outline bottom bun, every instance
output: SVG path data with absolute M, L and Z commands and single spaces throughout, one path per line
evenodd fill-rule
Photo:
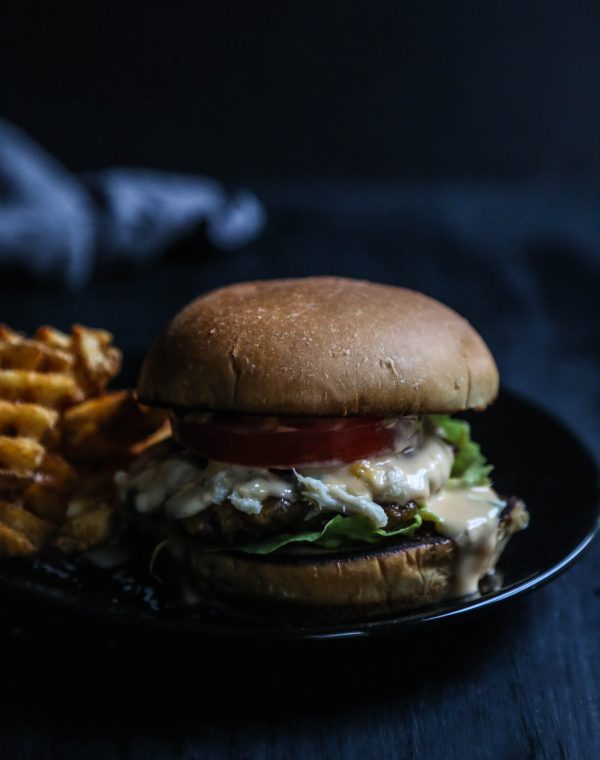
M 330 551 L 260 555 L 251 555 L 238 552 L 207 552 L 188 546 L 189 569 L 197 586 L 206 597 L 233 612 L 259 617 L 276 615 L 290 620 L 333 621 L 366 618 L 434 603 L 452 594 L 457 548 L 452 540 L 427 532 L 402 542 L 348 552 Z

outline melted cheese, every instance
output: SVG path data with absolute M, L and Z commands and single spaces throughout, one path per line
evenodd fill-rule
M 282 498 L 288 501 L 294 501 L 296 497 L 293 485 L 287 481 L 278 477 L 268 470 L 259 468 L 248 468 L 211 462 L 199 475 L 167 500 L 165 508 L 168 513 L 177 519 L 182 519 L 196 514 L 212 504 L 219 504 L 228 499 L 234 507 L 249 514 L 257 514 L 261 511 L 263 502 L 270 497 Z
M 133 492 L 135 509 L 141 513 L 152 513 L 158 511 L 164 504 L 166 499 L 180 487 L 197 477 L 201 471 L 197 464 L 183 456 L 175 454 L 161 460 L 153 461 L 146 467 L 138 472 L 118 472 L 115 476 L 115 483 L 121 499 L 125 499 L 128 492 Z
M 420 447 L 368 460 L 361 460 L 345 467 L 334 469 L 320 469 L 305 471 L 307 475 L 320 480 L 326 485 L 341 485 L 354 495 L 369 496 L 382 503 L 394 503 L 405 504 L 411 501 L 423 501 L 440 488 L 449 478 L 453 460 L 452 448 L 438 437 L 432 435 L 425 438 Z

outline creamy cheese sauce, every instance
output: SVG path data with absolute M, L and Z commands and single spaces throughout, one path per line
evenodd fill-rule
M 118 472 L 115 476 L 115 484 L 122 499 L 132 492 L 136 510 L 141 513 L 154 513 L 163 507 L 167 498 L 185 484 L 197 478 L 202 471 L 196 463 L 182 455 L 174 454 L 164 459 L 152 460 L 142 471 Z
M 263 502 L 270 497 L 282 498 L 292 502 L 298 497 L 292 484 L 278 477 L 268 470 L 259 468 L 249 468 L 212 462 L 205 466 L 183 455 L 173 454 L 162 460 L 151 460 L 142 471 L 132 473 L 118 472 L 114 479 L 122 500 L 132 493 L 135 509 L 141 513 L 152 513 L 162 508 L 175 519 L 182 519 L 192 516 L 202 511 L 212 504 L 221 504 L 227 499 L 238 509 L 249 514 L 259 514 Z
M 193 516 L 212 504 L 219 504 L 227 499 L 234 507 L 249 514 L 257 514 L 261 511 L 263 502 L 270 497 L 281 498 L 291 502 L 296 501 L 296 493 L 292 483 L 278 477 L 268 470 L 260 468 L 248 468 L 223 464 L 212 461 L 195 479 L 185 485 L 166 501 L 165 510 L 177 520 Z
M 385 527 L 388 521 L 387 516 L 380 504 L 396 503 L 404 505 L 410 501 L 424 502 L 448 480 L 452 466 L 453 456 L 452 448 L 435 435 L 425 437 L 420 447 L 368 460 L 360 460 L 342 468 L 309 468 L 296 473 L 301 489 L 301 495 L 318 510 L 326 510 L 342 513 L 361 513 L 368 517 L 378 528 Z
M 123 494 L 132 492 L 136 510 L 145 513 L 155 512 L 162 507 L 175 519 L 183 519 L 199 513 L 212 504 L 220 504 L 227 500 L 236 508 L 249 514 L 259 514 L 266 498 L 274 497 L 293 502 L 301 498 L 313 505 L 313 512 L 326 511 L 344 514 L 362 514 L 368 517 L 376 527 L 385 527 L 389 519 L 380 504 L 392 503 L 405 504 L 412 500 L 422 503 L 442 487 L 449 477 L 453 459 L 452 449 L 437 436 L 431 435 L 425 438 L 419 447 L 339 467 L 303 468 L 290 481 L 267 469 L 245 467 L 210 461 L 206 468 L 180 452 L 151 462 L 139 472 L 119 473 L 116 480 L 119 489 Z
M 460 596 L 477 592 L 479 580 L 494 567 L 497 556 L 499 517 L 504 503 L 491 487 L 476 487 L 465 490 L 447 488 L 434 495 L 428 500 L 425 515 L 429 514 L 435 521 L 437 531 L 454 540 L 458 549 L 453 582 L 452 595 Z

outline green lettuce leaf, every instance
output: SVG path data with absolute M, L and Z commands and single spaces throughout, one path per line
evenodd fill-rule
M 362 515 L 345 516 L 337 515 L 327 522 L 321 530 L 294 534 L 282 534 L 260 541 L 238 547 L 239 550 L 253 554 L 268 554 L 290 543 L 299 542 L 311 543 L 319 547 L 330 549 L 338 548 L 350 542 L 358 542 L 374 543 L 386 538 L 401 535 L 412 535 L 422 523 L 421 515 L 417 512 L 414 519 L 409 525 L 394 531 L 387 531 L 375 528 L 370 520 Z
M 489 475 L 493 468 L 486 460 L 482 453 L 479 445 L 471 439 L 470 426 L 466 421 L 453 418 L 447 415 L 430 415 L 430 419 L 435 425 L 446 442 L 455 447 L 456 452 L 451 474 L 451 486 L 466 488 L 491 484 Z

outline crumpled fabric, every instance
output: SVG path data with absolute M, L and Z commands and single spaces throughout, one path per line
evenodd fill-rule
M 229 193 L 217 182 L 206 177 L 181 175 L 146 169 L 113 168 L 80 176 L 71 173 L 44 149 L 15 126 L 0 120 L 0 277 L 3 267 L 11 266 L 26 270 L 38 279 L 50 279 L 61 282 L 73 290 L 86 285 L 98 264 L 118 262 L 138 263 L 151 261 L 191 234 L 201 234 L 211 246 L 224 251 L 235 249 L 254 239 L 263 228 L 266 216 L 263 206 L 251 192 L 242 189 Z

